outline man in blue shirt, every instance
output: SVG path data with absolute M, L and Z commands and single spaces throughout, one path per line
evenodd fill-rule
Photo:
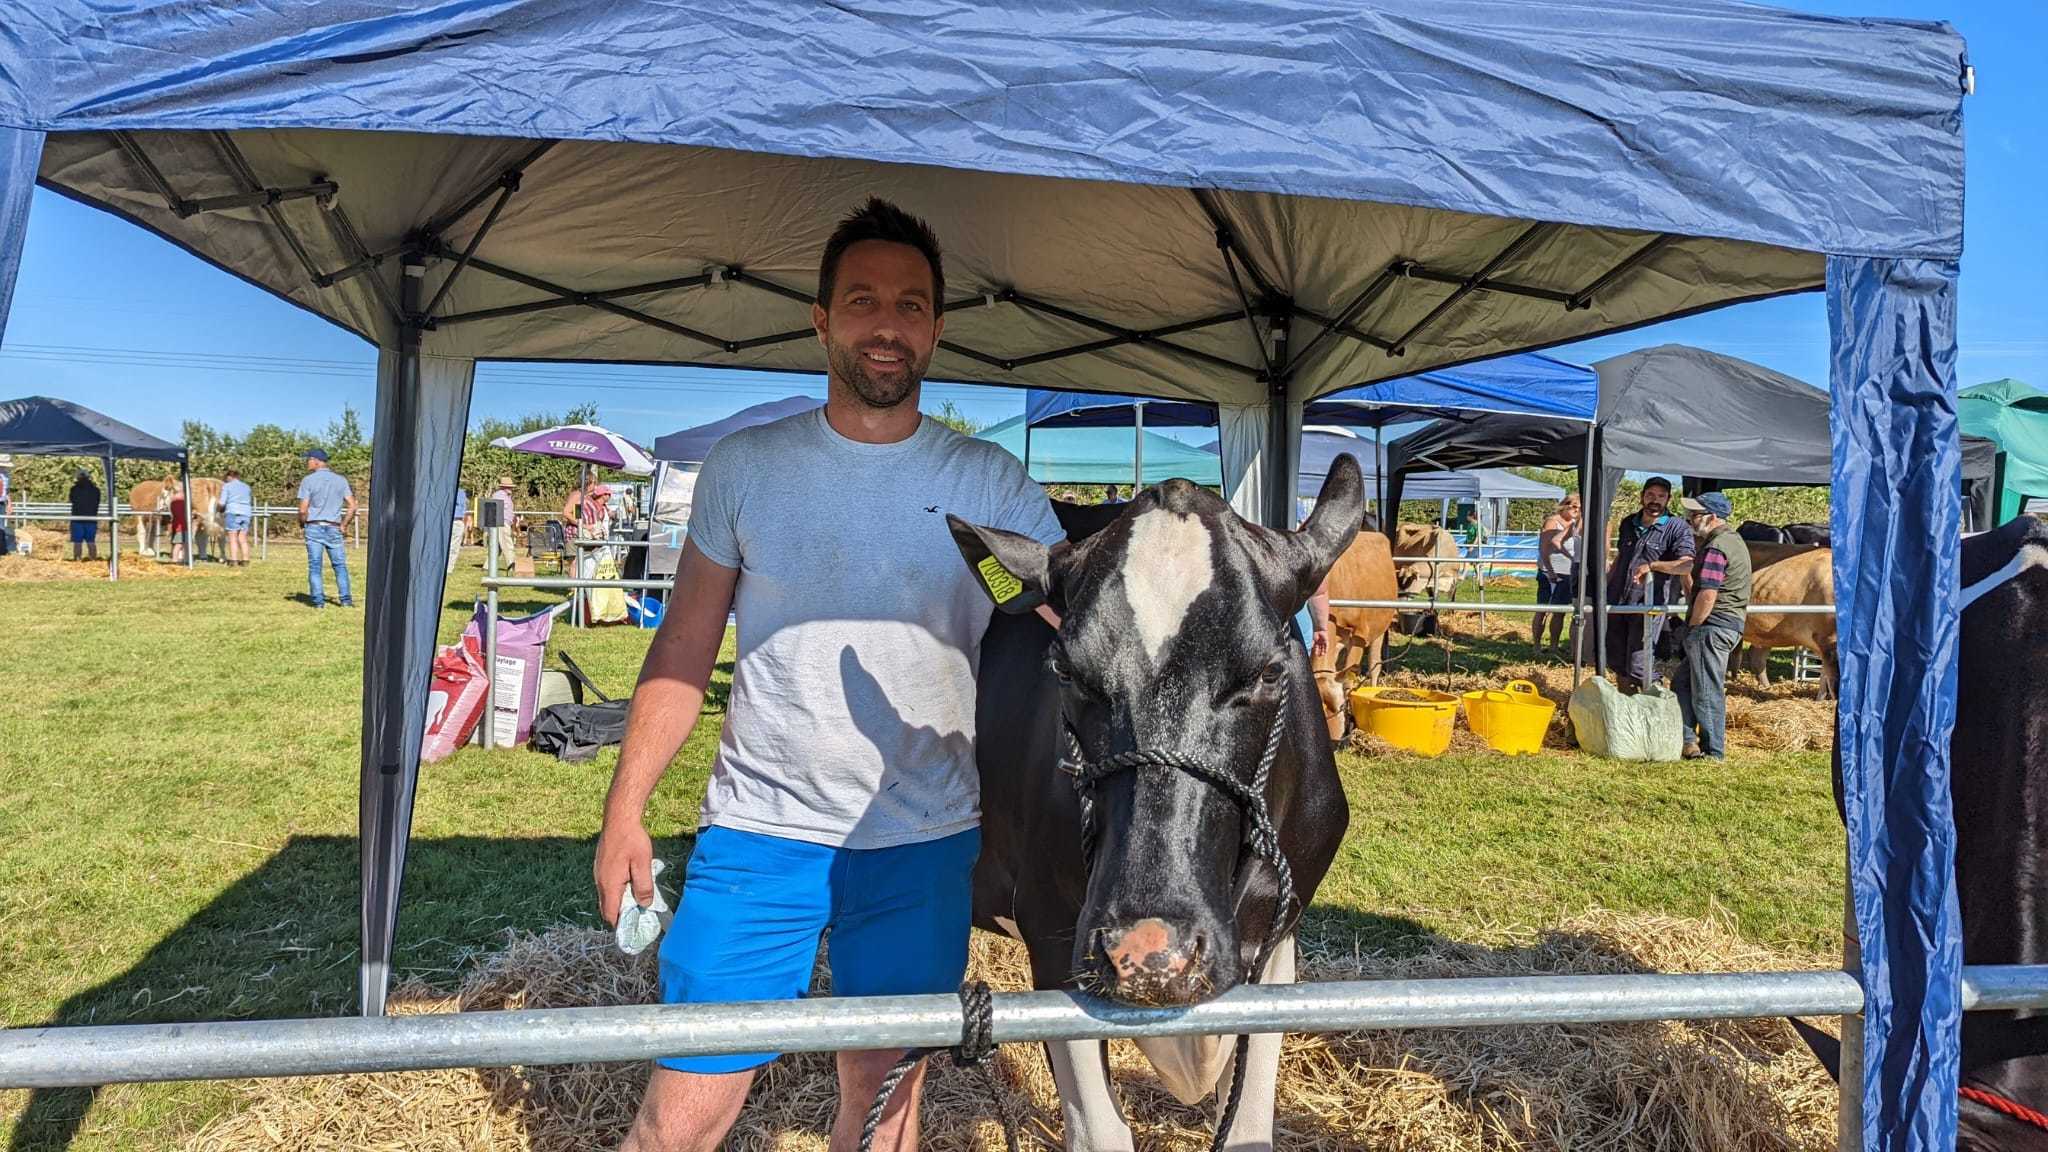
M 248 562 L 248 532 L 253 514 L 253 494 L 251 488 L 241 477 L 237 469 L 229 468 L 217 500 L 222 516 L 222 525 L 227 537 L 227 551 L 226 562 L 231 566 L 246 566 Z
M 1654 476 L 1643 482 L 1640 513 L 1623 521 L 1618 535 L 1615 565 L 1607 573 L 1607 596 L 1609 605 L 1666 605 L 1678 599 L 1677 577 L 1670 574 L 1688 567 L 1695 552 L 1695 537 L 1686 521 L 1668 513 L 1673 484 L 1662 476 Z M 1606 633 L 1607 661 L 1616 672 L 1618 688 L 1628 695 L 1641 690 L 1655 681 L 1654 659 L 1645 652 L 1653 651 L 1664 622 L 1663 615 L 1617 614 L 1608 618 Z
M 470 495 L 465 488 L 459 486 L 454 504 L 450 546 L 447 563 L 447 573 L 451 575 L 455 568 L 459 551 L 465 542 L 470 523 Z
M 327 452 L 317 448 L 307 451 L 308 474 L 298 486 L 297 497 L 308 557 L 310 599 L 315 608 L 325 608 L 322 562 L 323 553 L 329 558 L 335 571 L 340 603 L 343 607 L 354 607 L 341 527 L 355 514 L 356 503 L 348 480 L 329 469 Z

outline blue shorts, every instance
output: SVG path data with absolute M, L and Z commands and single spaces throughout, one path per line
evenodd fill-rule
M 658 951 L 662 999 L 669 1004 L 797 999 L 810 987 L 820 937 L 827 932 L 833 994 L 840 996 L 900 995 L 955 992 L 965 974 L 971 918 L 972 875 L 981 844 L 979 828 L 931 841 L 869 850 L 847 849 L 714 826 L 701 831 L 690 859 L 677 914 Z M 664 1059 L 656 1062 L 667 1069 L 704 1074 L 745 1071 L 775 1060 L 777 1052 Z
M 75 544 L 89 544 L 96 543 L 99 524 L 95 521 L 73 520 L 70 526 L 70 541 Z
M 248 529 L 251 518 L 249 514 L 243 513 L 228 512 L 223 514 L 223 527 L 226 532 L 242 532 Z

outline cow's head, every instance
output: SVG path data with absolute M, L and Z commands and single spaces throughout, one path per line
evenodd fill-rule
M 1298 532 L 1273 531 L 1241 520 L 1217 495 L 1183 480 L 1170 481 L 1140 493 L 1113 524 L 1078 544 L 1046 548 L 1023 536 L 951 520 L 957 543 L 1002 610 L 1023 611 L 1048 602 L 1063 621 L 1049 655 L 1066 722 L 1090 764 L 1138 749 L 1194 757 L 1249 784 L 1274 724 L 1315 736 L 1324 729 L 1304 650 L 1291 634 L 1290 621 L 1355 535 L 1364 500 L 1358 464 L 1345 455 L 1331 468 L 1314 513 Z M 1235 911 L 1247 861 L 1240 811 L 1224 792 L 1180 770 L 1147 767 L 1108 776 L 1093 789 L 1096 846 L 1075 938 L 1075 966 L 1085 982 L 1121 1000 L 1157 1004 L 1192 1003 L 1220 993 L 1242 981 L 1247 951 L 1263 941 L 1240 941 Z

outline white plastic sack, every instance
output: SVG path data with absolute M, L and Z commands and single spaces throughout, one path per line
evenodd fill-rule
M 1675 761 L 1681 758 L 1683 747 L 1683 722 L 1676 695 L 1655 685 L 1634 696 L 1623 695 L 1610 681 L 1596 676 L 1581 683 L 1569 698 L 1568 711 L 1580 748 L 1599 757 L 1630 761 Z

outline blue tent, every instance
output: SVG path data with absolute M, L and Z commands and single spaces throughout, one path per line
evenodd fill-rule
M 1218 423 L 1217 408 L 1214 404 L 1164 400 L 1142 396 L 1057 391 L 1034 389 L 1027 391 L 1024 419 L 1034 428 L 1131 427 L 1141 418 L 1145 427 L 1212 427 Z
M 1593 369 L 1535 353 L 1524 353 L 1347 389 L 1316 398 L 1306 405 L 1304 423 L 1382 428 L 1393 425 L 1475 413 L 1511 413 L 1592 422 L 1598 409 L 1598 378 Z
M 697 463 L 704 460 L 713 444 L 735 431 L 771 422 L 821 406 L 823 399 L 815 397 L 792 396 L 750 406 L 720 420 L 671 433 L 658 438 L 653 445 L 653 455 L 657 460 L 681 463 Z
M 1030 477 L 1041 483 L 1109 484 L 1130 485 L 1134 481 L 1136 464 L 1132 434 L 1121 429 L 1081 427 L 1034 431 L 1030 441 L 1028 464 Z M 1143 483 L 1149 486 L 1177 476 L 1211 488 L 1221 486 L 1220 456 L 1212 449 L 1204 449 L 1148 431 L 1143 440 Z M 1026 432 L 1025 417 L 1020 415 L 980 431 L 977 438 L 996 442 L 1021 460 L 1025 458 Z
M 1962 244 L 1964 43 L 1944 24 L 1794 14 L 1731 0 L 1647 4 L 1614 0 L 1202 0 L 1143 8 L 1092 0 L 934 7 L 911 0 L 711 6 L 560 0 L 426 0 L 412 7 L 289 0 L 195 10 L 173 0 L 0 0 L 0 307 L 10 299 L 35 183 L 118 214 L 380 347 L 363 720 L 363 1010 L 382 1012 L 440 602 L 446 524 L 477 358 L 633 361 L 821 371 L 808 311 L 824 237 L 862 195 L 884 195 L 927 217 L 950 253 L 946 336 L 932 378 L 1202 400 L 1218 405 L 1225 491 L 1242 512 L 1277 525 L 1289 517 L 1302 404 L 1321 394 L 1793 291 L 1826 291 L 1831 316 L 1836 588 L 1841 616 L 1839 738 L 1865 1015 L 1864 1137 L 1870 1150 L 1945 1149 L 1954 1139 L 1959 1014 L 1947 742 L 1954 715 L 1959 459 L 1954 411 L 1955 282 Z

